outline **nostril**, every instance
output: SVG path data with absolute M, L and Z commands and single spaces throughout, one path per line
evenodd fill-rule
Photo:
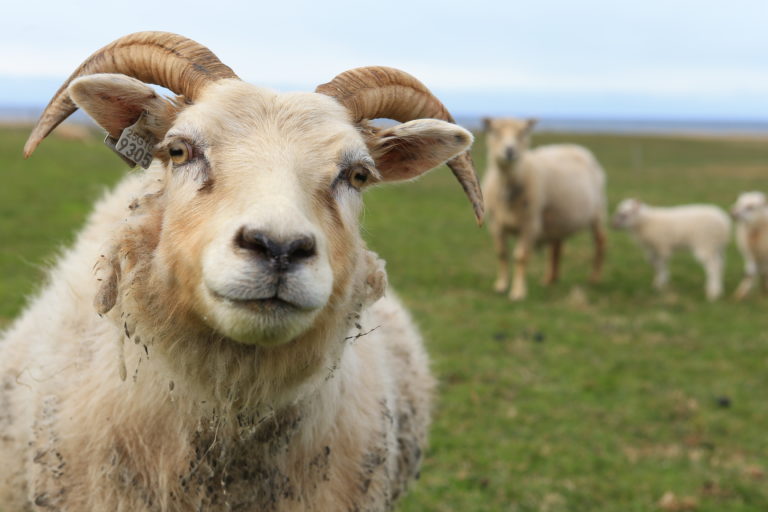
M 300 263 L 316 255 L 316 242 L 314 236 L 308 235 L 296 236 L 283 241 L 278 241 L 259 229 L 243 227 L 238 232 L 235 238 L 235 246 L 248 251 L 251 255 L 268 264 L 276 271 L 288 271 L 294 263 Z
M 286 248 L 286 254 L 289 260 L 295 262 L 313 257 L 316 253 L 316 245 L 314 236 L 309 235 L 307 236 L 301 236 L 289 242 Z
M 511 161 L 515 159 L 515 149 L 512 147 L 507 147 L 506 150 L 505 154 L 507 161 Z
M 241 248 L 257 253 L 265 257 L 269 257 L 272 256 L 274 243 L 265 233 L 260 230 L 244 227 L 239 230 L 235 240 L 236 245 Z

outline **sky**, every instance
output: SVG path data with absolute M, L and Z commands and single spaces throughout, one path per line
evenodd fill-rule
M 0 107 L 33 107 L 45 104 L 61 82 L 91 53 L 122 35 L 141 30 L 160 30 L 180 33 L 209 47 L 244 80 L 280 90 L 310 90 L 348 68 L 369 65 L 388 65 L 408 71 L 430 87 L 455 115 L 509 115 L 572 118 L 747 120 L 768 122 L 768 0 L 533 0 L 421 2 L 417 0 L 358 1 L 245 1 L 221 0 L 172 2 L 164 1 L 26 1 L 7 2 L 3 9 L 0 34 Z

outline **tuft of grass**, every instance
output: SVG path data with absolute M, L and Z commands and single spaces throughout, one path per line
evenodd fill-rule
M 608 261 L 602 283 L 587 285 L 591 251 L 589 236 L 578 236 L 565 244 L 562 281 L 549 289 L 537 284 L 544 272 L 544 254 L 537 254 L 530 267 L 530 298 L 517 304 L 491 292 L 495 266 L 489 235 L 475 226 L 468 203 L 447 169 L 441 168 L 414 183 L 377 188 L 367 194 L 363 235 L 388 263 L 389 279 L 421 327 L 439 384 L 430 444 L 422 472 L 401 505 L 400 511 L 645 511 L 693 505 L 697 511 L 752 511 L 768 509 L 768 405 L 761 392 L 768 387 L 768 337 L 765 318 L 767 298 L 755 295 L 741 304 L 727 298 L 711 305 L 704 300 L 703 272 L 688 254 L 673 259 L 671 289 L 662 295 L 651 290 L 651 269 L 626 233 L 610 232 Z M 0 268 L 0 327 L 8 324 L 44 276 L 43 269 L 61 245 L 69 243 L 104 186 L 119 180 L 121 164 L 106 148 L 51 139 L 26 163 L 20 152 L 26 133 L 5 129 L 0 134 Z M 634 196 L 660 206 L 705 201 L 728 207 L 740 191 L 768 188 L 768 143 L 756 140 L 549 134 L 536 136 L 536 143 L 570 141 L 590 147 L 606 169 L 611 209 L 624 197 Z M 742 263 L 734 246 L 729 247 L 725 287 L 731 292 L 740 278 Z M 474 148 L 478 171 L 485 167 L 482 136 Z

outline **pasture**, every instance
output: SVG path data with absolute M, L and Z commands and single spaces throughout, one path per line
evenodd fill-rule
M 538 283 L 544 272 L 544 253 L 536 254 L 529 269 L 529 300 L 515 304 L 492 292 L 495 264 L 487 231 L 476 227 L 468 204 L 447 168 L 440 168 L 416 183 L 381 188 L 367 193 L 364 236 L 388 263 L 389 278 L 422 329 L 439 383 L 431 441 L 421 475 L 399 507 L 403 511 L 645 511 L 649 510 L 746 511 L 768 510 L 768 339 L 767 298 L 756 293 L 741 304 L 727 298 L 711 305 L 703 299 L 703 272 L 688 254 L 672 259 L 670 291 L 660 294 L 651 289 L 651 268 L 626 233 L 609 232 L 606 274 L 599 285 L 587 284 L 591 246 L 586 235 L 565 244 L 561 283 L 545 290 Z M 46 141 L 28 162 L 20 155 L 27 131 L 4 127 L 0 134 L 0 328 L 8 325 L 44 278 L 44 268 L 61 245 L 69 242 L 103 188 L 121 178 L 124 164 L 99 142 Z M 655 205 L 708 201 L 727 208 L 742 190 L 768 189 L 768 140 L 543 134 L 534 136 L 534 145 L 557 141 L 575 141 L 592 149 L 607 171 L 610 208 L 624 197 L 635 196 Z M 729 296 L 741 276 L 742 261 L 732 244 L 728 253 L 725 287 Z M 484 148 L 481 136 L 474 149 L 478 171 L 484 170 Z

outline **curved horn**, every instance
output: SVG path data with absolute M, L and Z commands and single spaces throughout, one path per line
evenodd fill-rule
M 316 92 L 333 97 L 342 104 L 351 112 L 354 122 L 359 122 L 365 119 L 388 118 L 403 122 L 423 118 L 433 118 L 455 123 L 454 119 L 445 107 L 429 90 L 426 86 L 409 74 L 393 68 L 375 66 L 352 69 L 337 75 L 332 81 L 317 87 Z M 478 223 L 482 222 L 484 212 L 482 194 L 477 179 L 470 152 L 466 152 L 446 162 L 460 183 L 471 203 Z
M 172 33 L 148 31 L 135 33 L 120 38 L 94 53 L 79 66 L 58 90 L 41 115 L 24 147 L 24 154 L 27 158 L 48 134 L 77 109 L 67 91 L 69 84 L 78 77 L 98 73 L 121 73 L 138 79 L 144 82 L 163 86 L 177 94 L 183 95 L 193 100 L 208 83 L 225 78 L 238 78 L 236 74 L 219 60 L 209 49 L 185 37 Z

